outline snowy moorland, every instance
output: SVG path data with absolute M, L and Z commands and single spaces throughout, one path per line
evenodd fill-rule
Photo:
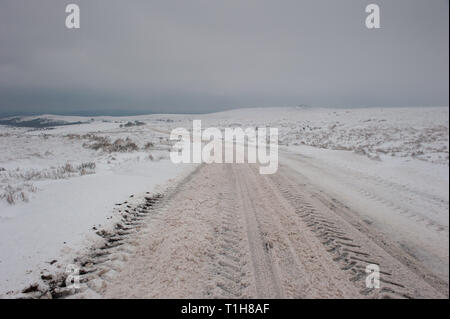
M 448 107 L 424 108 L 388 108 L 342 109 L 326 109 L 302 107 L 293 108 L 245 109 L 212 114 L 206 117 L 208 125 L 215 126 L 233 126 L 254 127 L 269 126 L 279 128 L 279 144 L 284 146 L 303 145 L 326 149 L 352 151 L 376 159 L 381 155 L 388 155 L 394 157 L 412 158 L 434 163 L 448 164 L 449 137 Z
M 65 256 L 67 261 L 78 251 L 97 239 L 96 233 L 100 228 L 107 227 L 121 216 L 114 204 L 141 198 L 147 193 L 162 191 L 171 180 L 181 176 L 188 165 L 176 166 L 169 161 L 168 135 L 157 131 L 159 121 L 156 117 L 153 125 L 146 125 L 136 120 L 100 118 L 82 118 L 83 124 L 67 125 L 48 128 L 36 128 L 0 126 L 0 292 L 4 293 L 40 276 L 40 270 L 58 266 L 54 261 L 63 262 L 59 256 Z M 60 117 L 63 121 L 74 122 L 74 118 Z
M 432 207 L 423 202 L 411 202 L 411 209 L 422 207 L 435 215 L 426 217 L 428 222 L 443 225 L 448 247 L 448 215 L 443 216 L 442 211 L 448 208 L 448 189 L 449 139 L 449 107 L 412 108 L 331 109 L 291 107 L 243 109 L 200 115 L 152 115 L 128 117 L 74 117 L 47 115 L 15 119 L 7 125 L 0 125 L 0 295 L 27 285 L 55 268 L 63 267 L 78 253 L 98 238 L 97 231 L 110 227 L 125 212 L 118 203 L 138 203 L 148 194 L 155 194 L 174 184 L 193 169 L 193 165 L 174 165 L 169 159 L 171 144 L 168 133 L 176 127 L 191 128 L 193 119 L 202 119 L 202 127 L 275 127 L 279 129 L 280 153 L 291 152 L 285 162 L 293 161 L 289 156 L 301 153 L 322 160 L 330 170 L 330 177 L 351 168 L 353 173 L 370 178 L 369 170 L 375 182 L 378 178 L 395 180 L 398 184 L 427 194 L 436 204 Z M 308 177 L 326 181 L 310 170 Z M 387 197 L 395 195 L 380 184 Z M 334 181 L 330 179 L 327 183 L 331 189 Z M 436 193 L 443 199 L 437 204 Z

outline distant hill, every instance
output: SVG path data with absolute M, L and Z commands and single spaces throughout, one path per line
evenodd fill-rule
M 46 118 L 30 118 L 14 117 L 12 118 L 0 119 L 0 125 L 5 125 L 17 127 L 40 128 L 46 128 L 60 126 L 82 124 L 85 122 L 76 121 L 78 122 L 69 122 L 65 121 Z

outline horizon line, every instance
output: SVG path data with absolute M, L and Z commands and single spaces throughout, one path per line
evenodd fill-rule
M 449 105 L 428 105 L 422 106 L 418 105 L 402 106 L 360 106 L 356 107 L 342 106 L 327 106 L 305 105 L 302 104 L 298 105 L 272 106 L 246 106 L 225 108 L 221 110 L 216 110 L 209 112 L 182 112 L 184 111 L 176 112 L 170 111 L 166 112 L 154 111 L 136 111 L 114 110 L 103 110 L 81 111 L 55 112 L 50 111 L 36 112 L 0 112 L 0 119 L 14 117 L 39 116 L 47 115 L 66 116 L 93 117 L 109 116 L 114 117 L 138 116 L 145 115 L 155 115 L 159 114 L 164 115 L 187 115 L 191 114 L 195 115 L 204 114 L 210 114 L 236 110 L 242 109 L 265 108 L 318 108 L 341 109 L 361 109 L 368 108 L 366 109 L 381 108 L 417 108 L 450 107 Z

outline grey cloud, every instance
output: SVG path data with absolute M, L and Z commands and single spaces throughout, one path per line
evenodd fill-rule
M 347 106 L 448 105 L 449 66 L 448 35 L 448 0 L 382 0 L 372 1 L 350 0 L 280 0 L 187 0 L 150 1 L 128 0 L 72 0 L 81 7 L 81 30 L 68 30 L 64 27 L 66 2 L 56 0 L 2 0 L 0 4 L 0 113 L 29 112 L 73 113 L 78 111 L 139 113 L 146 112 L 205 112 L 235 107 L 309 104 L 323 106 Z M 373 1 L 381 6 L 381 30 L 369 30 L 364 27 L 365 6 Z

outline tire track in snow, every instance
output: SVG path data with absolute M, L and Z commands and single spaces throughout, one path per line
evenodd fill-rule
M 319 238 L 329 253 L 334 256 L 333 261 L 339 264 L 341 268 L 351 276 L 349 280 L 359 287 L 361 294 L 376 298 L 407 298 L 444 297 L 439 291 L 442 285 L 433 279 L 427 278 L 428 272 L 420 266 L 410 262 L 405 264 L 404 261 L 411 259 L 398 249 L 395 243 L 390 243 L 388 238 L 384 237 L 372 230 L 368 231 L 361 220 L 357 220 L 356 216 L 342 205 L 338 208 L 339 203 L 332 199 L 327 199 L 325 194 L 314 192 L 310 193 L 298 180 L 292 177 L 294 173 L 282 167 L 280 174 L 269 176 L 281 191 L 284 197 L 291 203 L 299 217 L 305 221 L 308 228 Z M 381 271 L 381 289 L 366 289 L 365 284 L 365 267 L 369 264 L 375 264 L 379 266 Z M 382 248 L 377 242 L 383 243 Z M 373 237 L 376 237 L 377 241 L 373 241 Z M 370 232 L 371 238 L 367 236 Z
M 322 200 L 313 194 L 287 171 L 281 168 L 277 174 L 267 176 L 259 175 L 256 166 L 245 164 L 213 164 L 202 166 L 179 185 L 171 190 L 155 203 L 150 199 L 134 208 L 130 208 L 131 215 L 124 218 L 115 233 L 105 235 L 105 245 L 95 250 L 93 255 L 76 260 L 83 268 L 82 281 L 83 287 L 74 297 L 90 296 L 89 291 L 94 291 L 97 296 L 120 298 L 393 298 L 444 297 L 439 292 L 366 235 L 358 224 L 343 218 L 337 209 L 337 203 Z M 365 284 L 365 266 L 371 262 L 381 267 L 381 289 L 366 289 Z M 69 295 L 61 294 L 54 297 L 65 297 Z

